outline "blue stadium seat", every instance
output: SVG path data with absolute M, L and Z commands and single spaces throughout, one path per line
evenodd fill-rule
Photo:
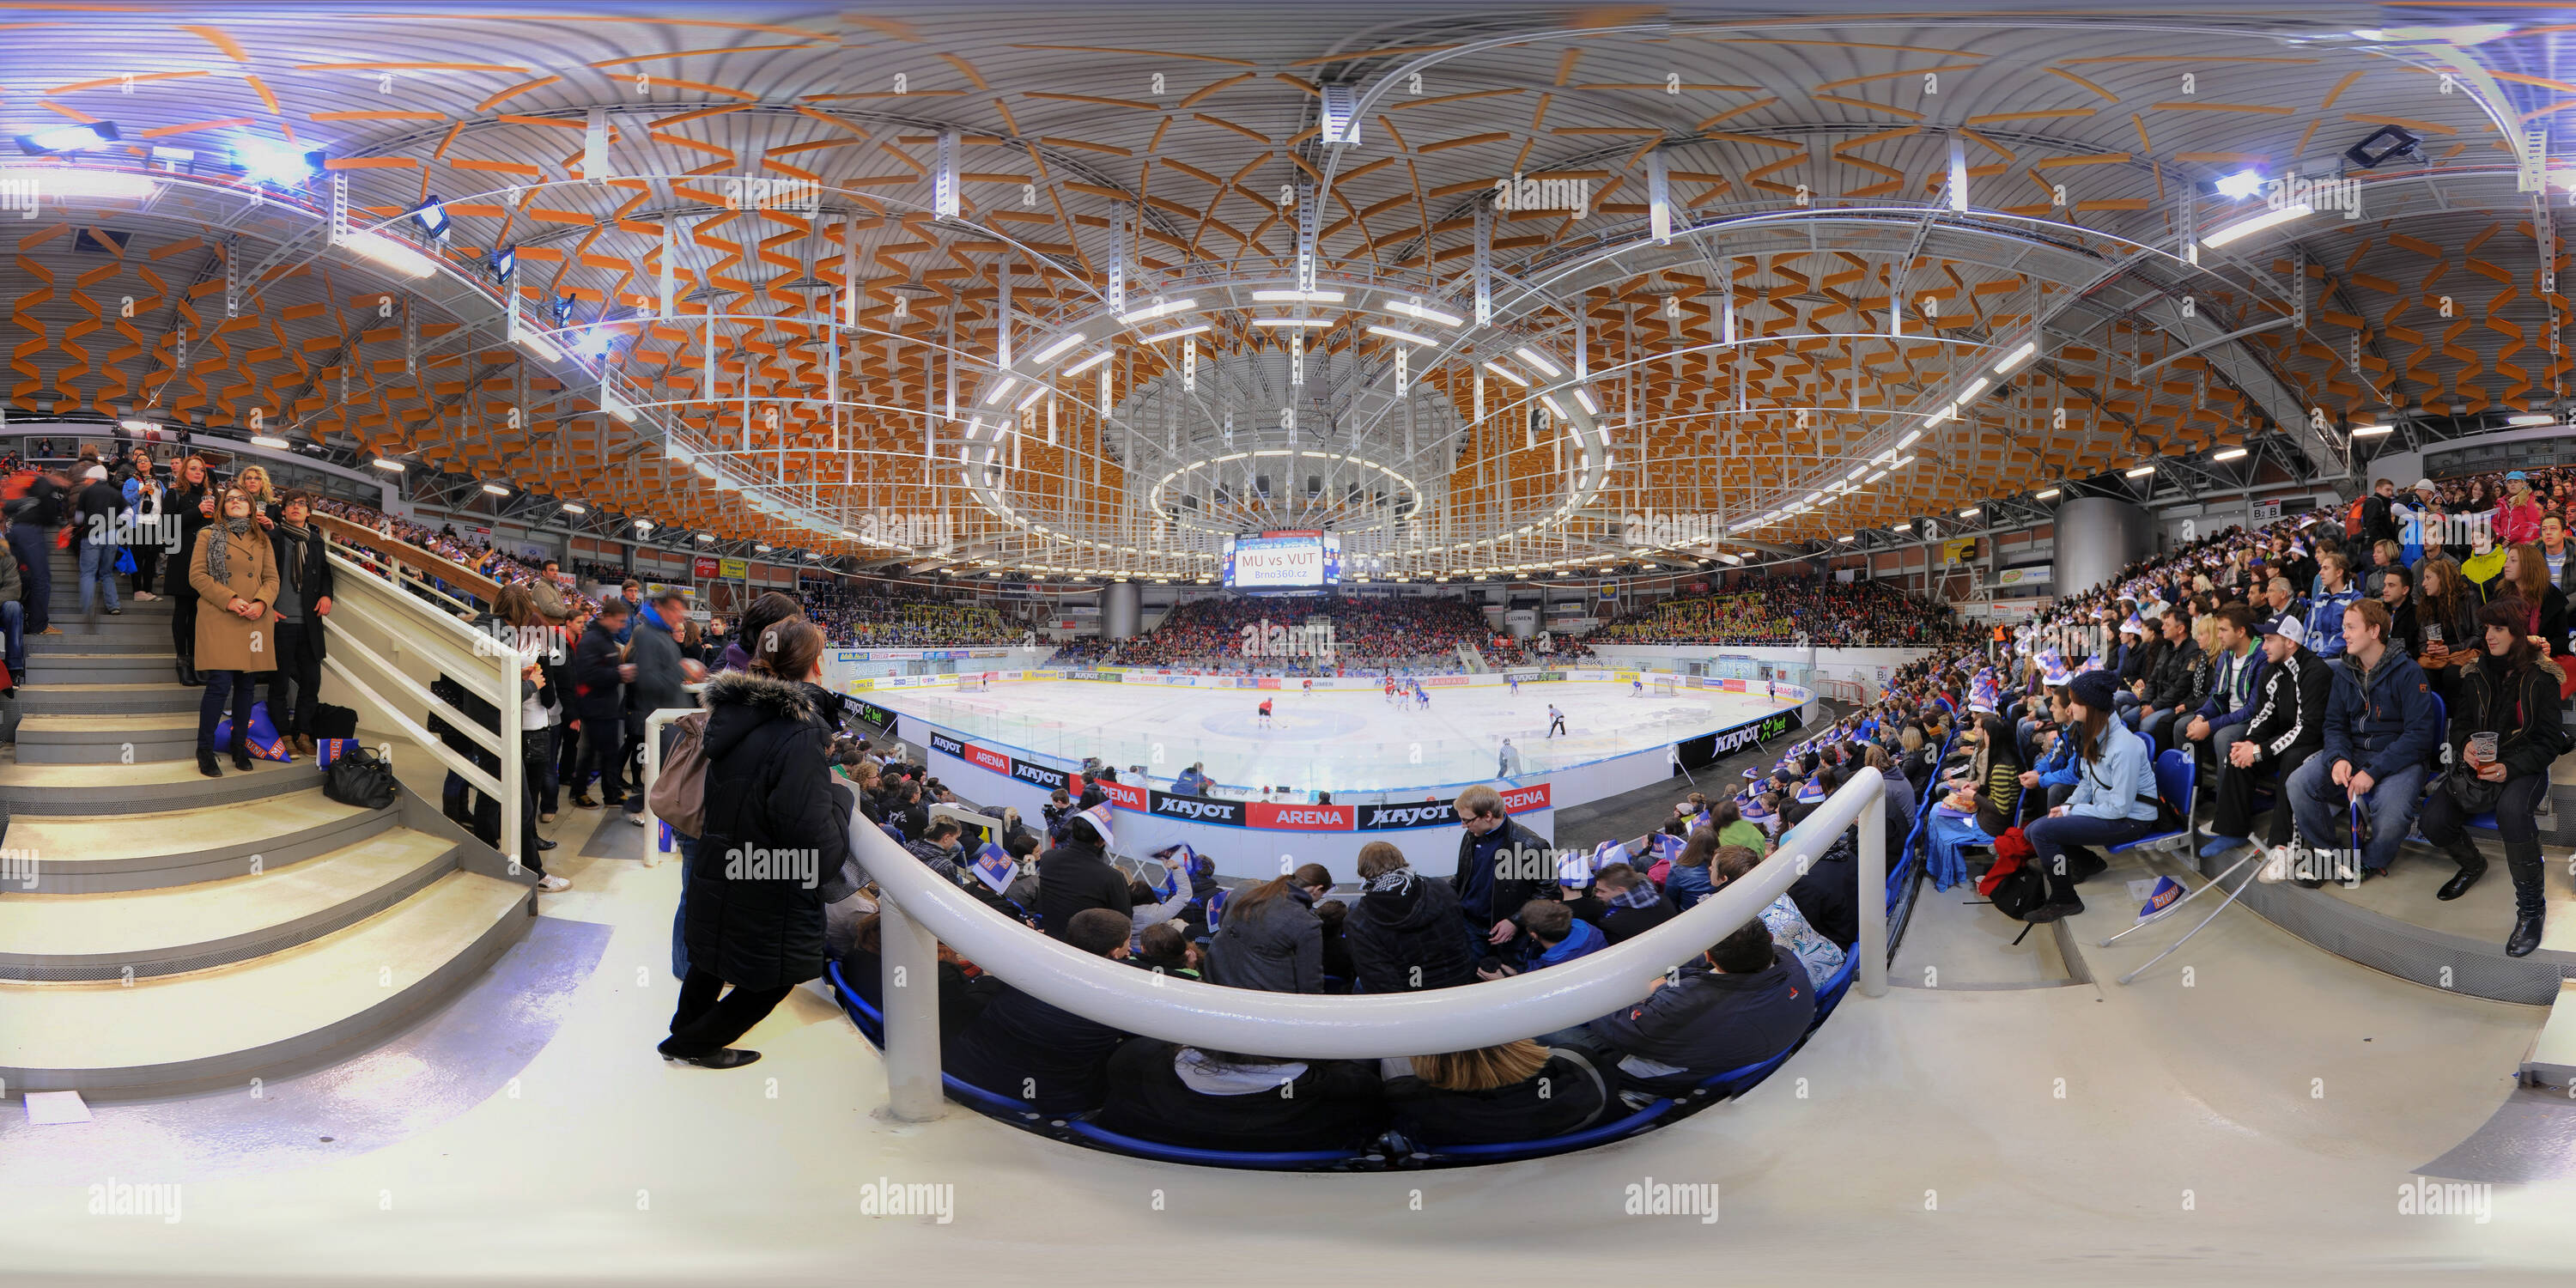
M 881 1012 L 867 1002 L 850 987 L 837 960 L 826 960 L 825 976 L 842 1008 L 870 1044 L 882 1048 L 883 1042 L 883 1018 Z
M 1077 1118 L 1065 1124 L 1073 1137 L 1117 1153 L 1171 1163 L 1253 1170 L 1301 1170 L 1358 1162 L 1371 1157 L 1367 1150 L 1297 1151 L 1270 1152 L 1209 1150 L 1170 1145 L 1122 1135 Z
M 1731 1099 L 1748 1091 L 1784 1063 L 1797 1050 L 1798 1042 L 1764 1060 L 1711 1076 L 1692 1090 L 1689 1098 L 1695 1101 Z
M 1656 1123 L 1676 1106 L 1674 1099 L 1660 1098 L 1623 1117 L 1569 1134 L 1529 1141 L 1460 1146 L 1428 1147 L 1418 1156 L 1429 1161 L 1450 1161 L 1492 1163 L 1546 1156 L 1611 1142 L 1642 1131 Z
M 2154 768 L 2159 794 L 2168 802 L 2181 802 L 2184 815 L 2184 827 L 2150 835 L 2109 847 L 2110 853 L 2120 853 L 2181 838 L 2188 846 L 2196 831 L 2187 804 L 2193 801 L 2197 778 L 2197 763 L 2192 753 L 2181 748 L 2160 753 L 2155 759 Z
M 1856 954 L 1846 954 L 1844 962 L 1817 992 L 1815 1017 L 1810 1028 L 1820 1027 L 1849 989 L 1856 977 L 1859 960 Z

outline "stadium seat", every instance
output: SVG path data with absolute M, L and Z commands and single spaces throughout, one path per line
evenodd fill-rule
M 985 1113 L 1034 1123 L 1047 1117 L 1027 1103 L 993 1093 L 942 1073 L 943 1089 L 949 1097 Z M 826 961 L 825 975 L 843 1009 L 870 1044 L 882 1049 L 884 1042 L 883 1014 L 851 989 L 837 961 Z
M 1660 1098 L 1620 1118 L 1571 1133 L 1522 1142 L 1422 1148 L 1410 1157 L 1421 1161 L 1493 1163 L 1541 1157 L 1595 1146 L 1624 1138 L 1654 1126 L 1676 1107 L 1676 1100 Z
M 1309 1170 L 1384 1158 L 1375 1145 L 1363 1149 L 1271 1152 L 1210 1150 L 1164 1144 L 1115 1133 L 1079 1118 L 1065 1124 L 1072 1137 L 1116 1153 L 1170 1163 L 1252 1170 Z
M 2107 847 L 2110 853 L 2120 853 L 2182 839 L 2188 849 L 2196 831 L 2188 805 L 2193 801 L 2197 778 L 2197 762 L 2190 751 L 2177 749 L 2163 752 L 2156 757 L 2154 768 L 2159 794 L 2168 802 L 2183 802 L 2184 823 L 2181 828 L 2154 833 L 2131 841 Z

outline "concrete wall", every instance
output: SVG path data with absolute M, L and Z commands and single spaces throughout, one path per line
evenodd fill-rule
M 2156 544 L 2155 520 L 2149 511 L 2138 505 L 2110 497 L 2085 497 L 2066 501 L 2055 510 L 2053 557 L 2058 594 L 2079 593 L 2114 579 L 2122 567 L 2153 554 Z

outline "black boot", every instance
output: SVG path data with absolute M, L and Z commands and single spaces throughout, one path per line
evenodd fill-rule
M 223 773 L 211 748 L 200 747 L 196 754 L 199 771 L 206 777 L 220 777 Z
M 253 767 L 252 759 L 245 741 L 236 741 L 231 748 L 231 756 L 236 770 L 242 772 L 250 772 Z
M 193 655 L 189 652 L 183 652 L 178 655 L 176 662 L 179 684 L 192 687 L 202 686 L 203 681 L 193 665 Z
M 2459 872 L 2441 887 L 2436 898 L 2446 901 L 2454 900 L 2465 894 L 2487 870 L 2487 862 L 2471 841 L 2463 835 L 2438 848 L 2458 865 Z
M 2535 840 L 2505 843 L 2506 862 L 2515 887 L 2516 919 L 2505 949 L 2510 957 L 2524 957 L 2536 950 L 2542 939 L 2545 914 L 2545 886 L 2540 842 Z

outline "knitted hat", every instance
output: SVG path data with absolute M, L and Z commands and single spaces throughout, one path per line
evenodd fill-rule
M 2117 690 L 2116 682 L 2108 672 L 2089 671 L 2075 677 L 2070 685 L 2073 699 L 2090 710 L 2109 711 L 2113 709 Z

